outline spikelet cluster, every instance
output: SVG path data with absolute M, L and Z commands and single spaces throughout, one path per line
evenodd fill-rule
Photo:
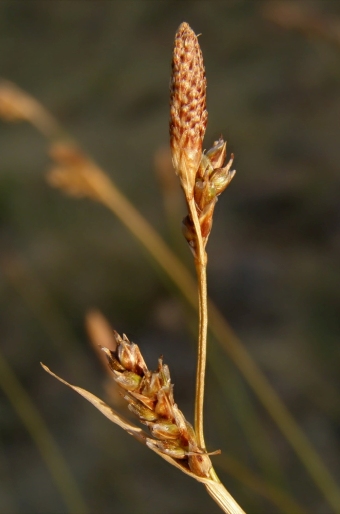
M 196 174 L 194 188 L 194 194 L 195 206 L 199 220 L 202 238 L 205 247 L 212 227 L 213 215 L 214 209 L 219 195 L 225 190 L 237 171 L 231 169 L 233 161 L 233 153 L 227 165 L 223 167 L 226 156 L 226 143 L 221 137 L 218 141 L 214 142 L 214 146 L 201 156 L 201 160 Z M 196 240 L 196 233 L 190 213 L 183 219 L 183 233 L 195 256 Z
M 206 245 L 212 226 L 213 213 L 217 198 L 229 184 L 236 172 L 230 169 L 233 161 L 233 155 L 227 165 L 223 167 L 226 156 L 226 143 L 221 137 L 206 154 L 202 152 L 202 145 L 207 123 L 208 114 L 206 108 L 206 80 L 202 54 L 196 35 L 187 23 L 182 23 L 178 29 L 175 38 L 172 63 L 172 74 L 170 84 L 170 144 L 174 168 L 180 179 L 187 201 L 194 199 L 204 245 Z M 196 246 L 196 234 L 191 214 L 184 219 L 184 234 L 194 254 Z
M 211 466 L 211 462 L 207 454 L 198 447 L 194 430 L 175 403 L 173 396 L 173 386 L 171 382 L 169 369 L 160 357 L 157 371 L 149 371 L 137 345 L 129 341 L 125 335 L 121 336 L 115 331 L 114 335 L 117 345 L 116 350 L 112 351 L 106 348 L 102 348 L 106 355 L 115 381 L 124 390 L 123 397 L 128 403 L 128 408 L 136 415 L 143 424 L 147 425 L 153 437 L 147 440 L 147 445 L 164 453 L 175 459 L 180 459 L 183 464 L 188 466 L 191 471 L 197 475 L 207 477 Z

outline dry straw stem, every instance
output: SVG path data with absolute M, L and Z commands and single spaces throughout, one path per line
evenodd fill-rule
M 334 479 L 309 441 L 266 378 L 248 353 L 246 349 L 230 328 L 226 321 L 213 302 L 209 301 L 209 309 L 210 329 L 242 374 L 290 444 L 303 464 L 306 470 L 325 497 L 334 512 L 340 513 L 340 492 Z M 102 170 L 95 166 L 95 172 L 87 174 L 85 182 L 96 194 L 97 200 L 110 209 L 149 252 L 158 264 L 177 286 L 190 305 L 197 309 L 197 288 L 196 283 L 189 272 L 145 219 L 118 189 L 113 182 Z M 35 123 L 40 113 L 46 111 L 37 103 L 40 107 L 37 112 L 26 113 L 22 118 L 31 122 L 55 143 L 56 132 L 53 128 L 58 125 L 54 119 L 52 124 Z M 6 88 L 0 87 L 0 105 L 3 92 L 13 88 L 16 94 L 15 101 L 19 100 L 20 96 L 32 98 L 15 86 L 6 81 Z M 70 149 L 76 147 L 66 140 L 62 144 Z M 86 156 L 93 170 L 94 163 Z M 64 192 L 68 192 L 67 183 L 63 187 Z M 81 150 L 77 149 L 78 155 Z

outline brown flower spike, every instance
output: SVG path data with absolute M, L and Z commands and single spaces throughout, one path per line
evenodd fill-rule
M 197 37 L 187 23 L 182 23 L 176 33 L 173 53 L 172 68 L 172 75 L 170 85 L 170 143 L 174 168 L 180 179 L 188 205 L 193 198 L 194 200 L 204 246 L 207 242 L 212 227 L 213 213 L 217 198 L 229 184 L 235 174 L 235 170 L 230 171 L 233 161 L 233 154 L 225 167 L 223 167 L 226 156 L 226 144 L 222 137 L 214 143 L 212 148 L 205 153 L 202 153 L 202 144 L 206 128 L 208 115 L 206 108 L 206 81 L 202 55 Z M 189 213 L 183 222 L 183 232 L 195 256 L 197 244 L 197 236 L 191 212 L 189 207 Z
M 170 143 L 174 168 L 181 179 L 181 184 L 187 197 L 192 197 L 196 174 L 202 156 L 202 143 L 206 128 L 208 114 L 206 108 L 206 81 L 202 55 L 197 37 L 187 23 L 182 23 L 176 33 L 174 45 L 172 65 L 172 73 L 170 85 Z
M 186 461 L 189 469 L 198 476 L 208 477 L 211 466 L 211 462 L 207 454 L 198 447 L 196 436 L 192 427 L 174 402 L 173 393 L 173 386 L 171 382 L 169 369 L 160 357 L 157 371 L 153 372 L 149 371 L 137 345 L 130 342 L 124 334 L 122 339 L 119 334 L 114 331 L 114 336 L 117 346 L 115 351 L 102 347 L 108 360 L 115 381 L 124 392 L 124 398 L 128 403 L 128 407 L 139 419 L 143 424 L 147 425 L 153 437 L 147 439 L 147 445 L 164 453 L 175 459 L 180 459 L 184 462 Z

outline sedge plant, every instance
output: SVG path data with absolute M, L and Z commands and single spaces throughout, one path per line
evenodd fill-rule
M 223 511 L 229 513 L 244 512 L 221 483 L 212 465 L 204 440 L 203 412 L 208 320 L 209 307 L 211 329 L 225 345 L 226 350 L 278 425 L 316 483 L 336 512 L 340 503 L 340 496 L 334 480 L 292 417 L 211 301 L 207 301 L 206 267 L 207 263 L 206 246 L 212 225 L 214 208 L 218 197 L 226 188 L 235 174 L 231 169 L 233 158 L 225 165 L 226 145 L 221 136 L 208 151 L 203 152 L 202 147 L 207 121 L 206 98 L 206 81 L 202 56 L 197 37 L 187 23 L 182 23 L 176 34 L 173 54 L 170 90 L 170 143 L 173 165 L 185 196 L 187 213 L 183 221 L 183 232 L 192 253 L 197 274 L 199 319 L 194 428 L 190 425 L 174 401 L 169 369 L 161 358 L 156 371 L 149 370 L 137 345 L 107 327 L 103 328 L 95 316 L 87 316 L 88 327 L 93 343 L 101 348 L 100 354 L 128 404 L 129 408 L 149 430 L 151 434 L 128 421 L 101 400 L 85 390 L 67 383 L 43 365 L 45 370 L 83 396 L 107 417 L 172 465 L 205 485 L 206 489 Z M 180 263 L 134 207 L 120 192 L 109 178 L 66 134 L 55 119 L 34 99 L 9 82 L 2 81 L 0 85 L 0 115 L 8 121 L 28 120 L 51 141 L 50 154 L 55 164 L 46 177 L 49 183 L 76 197 L 87 197 L 97 201 L 112 210 L 169 274 L 191 304 L 196 305 L 194 284 L 184 266 Z M 253 477 L 247 486 L 254 487 Z M 282 494 L 278 502 L 284 506 Z
M 208 321 L 207 286 L 206 271 L 207 261 L 206 246 L 212 225 L 214 208 L 218 197 L 226 188 L 235 174 L 231 169 L 233 158 L 224 166 L 226 155 L 226 143 L 221 137 L 206 153 L 201 150 L 207 123 L 206 96 L 206 80 L 202 55 L 197 36 L 187 23 L 182 23 L 176 34 L 173 53 L 170 87 L 170 143 L 173 165 L 184 193 L 188 212 L 183 221 L 183 233 L 192 252 L 197 275 L 198 289 L 199 319 L 194 428 L 187 420 L 175 402 L 169 369 L 161 357 L 156 371 L 149 370 L 138 346 L 130 341 L 125 334 L 121 336 L 114 331 L 114 350 L 102 346 L 114 379 L 120 388 L 129 408 L 149 430 L 152 437 L 117 414 L 108 406 L 87 391 L 69 384 L 55 375 L 43 364 L 44 369 L 85 397 L 108 417 L 144 444 L 181 470 L 204 483 L 209 493 L 224 511 L 231 514 L 244 512 L 221 483 L 212 465 L 209 455 L 219 453 L 219 451 L 209 453 L 206 448 L 203 429 L 203 413 Z M 56 160 L 76 162 L 82 157 L 70 153 L 59 147 L 54 156 Z M 54 173 L 54 179 L 62 177 L 57 169 Z M 77 190 L 80 184 L 74 183 L 73 187 Z

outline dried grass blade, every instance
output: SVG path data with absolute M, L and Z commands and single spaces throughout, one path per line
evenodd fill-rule
M 75 391 L 82 396 L 94 406 L 105 416 L 114 423 L 118 425 L 126 431 L 131 435 L 144 444 L 146 444 L 147 434 L 140 428 L 131 423 L 116 412 L 104 402 L 94 395 L 86 390 L 79 387 L 71 384 L 52 372 L 47 366 L 41 363 L 41 365 L 45 371 L 58 380 Z

